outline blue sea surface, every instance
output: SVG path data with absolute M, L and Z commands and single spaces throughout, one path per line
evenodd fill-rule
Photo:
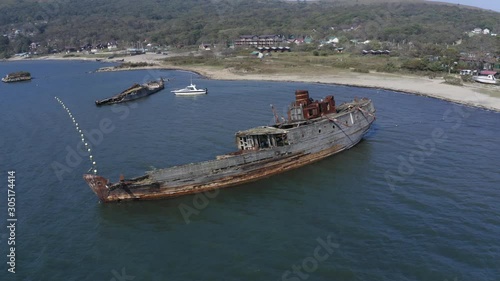
M 34 79 L 29 82 L 0 84 L 0 250 L 0 280 L 326 280 L 376 280 L 380 281 L 431 280 L 500 280 L 500 114 L 425 97 L 382 90 L 320 84 L 249 81 L 214 81 L 190 72 L 163 70 L 93 73 L 103 62 L 20 61 L 0 63 L 0 75 L 21 70 L 30 71 Z M 296 89 L 307 89 L 315 100 L 333 93 L 338 104 L 360 96 L 372 99 L 376 108 L 377 121 L 361 143 L 351 149 L 313 164 L 259 181 L 210 193 L 159 201 L 101 204 L 82 178 L 93 166 L 73 122 L 56 97 L 64 103 L 85 135 L 99 174 L 116 182 L 122 173 L 126 177 L 141 176 L 148 170 L 210 159 L 236 150 L 234 132 L 275 122 L 270 104 L 284 117 Z M 143 99 L 120 105 L 96 107 L 94 101 L 112 96 L 131 86 L 161 77 L 169 78 L 165 90 Z M 8 221 L 8 171 L 15 171 L 15 214 L 17 219 L 15 233 L 15 274 L 7 271 L 10 251 Z M 209 89 L 208 96 L 176 97 L 169 91 L 187 86 L 191 80 L 200 87 Z

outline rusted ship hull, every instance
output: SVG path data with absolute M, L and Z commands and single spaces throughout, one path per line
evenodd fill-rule
M 0 80 L 5 83 L 10 83 L 17 82 L 30 81 L 32 78 L 29 72 L 19 72 L 15 73 L 12 73 L 7 75 Z
M 334 113 L 323 115 L 319 117 L 289 124 L 271 127 L 261 127 L 237 133 L 238 146 L 242 149 L 234 153 L 220 156 L 215 160 L 200 162 L 147 172 L 144 176 L 135 179 L 125 180 L 113 184 L 101 176 L 88 174 L 84 175 L 85 180 L 96 194 L 101 202 L 108 202 L 130 200 L 146 200 L 161 199 L 208 191 L 216 189 L 229 187 L 257 180 L 300 167 L 325 158 L 350 148 L 359 142 L 375 120 L 373 103 L 369 100 L 365 99 L 340 106 Z M 252 150 L 252 147 L 260 147 Z M 267 136 L 267 147 L 265 142 Z
M 88 174 L 84 175 L 85 180 L 96 194 L 101 202 L 105 203 L 116 201 L 143 200 L 153 200 L 170 198 L 234 186 L 254 181 L 287 171 L 296 168 L 303 166 L 322 159 L 337 153 L 343 150 L 338 145 L 325 151 L 307 155 L 299 154 L 292 155 L 267 163 L 259 163 L 258 168 L 247 171 L 243 168 L 238 175 L 222 177 L 205 184 L 188 184 L 177 187 L 172 187 L 168 185 L 163 185 L 159 182 L 147 183 L 136 185 L 132 182 L 123 181 L 123 186 L 111 191 L 106 186 L 108 180 L 100 176 Z
M 112 97 L 106 99 L 95 101 L 96 106 L 115 104 L 135 100 L 146 97 L 164 89 L 164 80 L 160 79 L 159 81 L 152 81 L 141 85 L 137 84 L 132 85 L 131 87 L 120 93 Z
M 5 77 L 1 79 L 3 81 L 1 82 L 7 83 L 20 82 L 29 81 L 33 78 L 29 77 L 25 77 L 13 78 L 5 78 Z

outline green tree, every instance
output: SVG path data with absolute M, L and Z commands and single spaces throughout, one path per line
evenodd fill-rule
M 412 71 L 424 71 L 428 69 L 428 66 L 426 62 L 421 59 L 415 58 L 417 59 L 411 59 L 404 62 L 401 66 L 401 68 L 406 69 Z
M 460 58 L 460 54 L 458 50 L 454 48 L 448 48 L 444 50 L 442 54 L 443 58 L 442 61 L 446 64 L 448 71 L 448 73 L 451 73 L 451 71 L 458 62 Z
M 496 53 L 497 57 L 500 57 L 500 38 L 498 35 L 496 38 L 496 43 L 497 41 L 496 46 Z
M 28 52 L 30 48 L 30 44 L 32 43 L 31 39 L 28 38 L 24 36 L 19 36 L 12 41 L 12 44 L 11 42 L 14 52 L 17 53 Z
M 9 44 L 9 40 L 7 36 L 1 36 L 0 39 L 0 53 L 2 53 L 6 51 L 7 51 Z
M 378 40 L 374 40 L 372 41 L 368 44 L 367 45 L 366 47 L 367 49 L 378 50 L 382 49 L 382 45 Z

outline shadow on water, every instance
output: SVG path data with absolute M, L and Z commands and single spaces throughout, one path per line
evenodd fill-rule
M 98 212 L 103 224 L 109 227 L 132 227 L 136 224 L 151 224 L 156 230 L 169 231 L 187 224 L 186 213 L 190 223 L 218 220 L 213 216 L 219 216 L 222 209 L 229 208 L 236 212 L 252 213 L 257 209 L 268 209 L 272 206 L 279 206 L 283 208 L 296 209 L 297 198 L 305 196 L 310 197 L 312 193 L 325 198 L 329 198 L 334 202 L 339 199 L 338 195 L 342 193 L 342 189 L 349 185 L 343 181 L 343 174 L 347 173 L 354 167 L 360 168 L 360 161 L 367 161 L 363 158 L 369 157 L 370 147 L 360 143 L 358 148 L 354 148 L 323 160 L 300 168 L 253 182 L 219 190 L 207 196 L 203 193 L 162 200 L 148 201 L 132 201 L 103 204 L 98 204 Z M 341 157 L 342 154 L 347 154 L 351 152 L 356 153 L 356 157 Z
M 156 222 L 162 222 L 157 226 L 163 226 L 162 230 L 170 230 L 175 228 L 175 226 L 184 225 L 185 223 L 180 212 L 179 213 L 178 205 L 189 201 L 189 199 L 172 198 L 172 199 L 149 201 L 133 201 L 109 203 L 99 203 L 97 209 L 99 215 L 103 223 L 109 226 L 114 226 L 129 227 L 139 223 L 150 223 L 156 226 Z

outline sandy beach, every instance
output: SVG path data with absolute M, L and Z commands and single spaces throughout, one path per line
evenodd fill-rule
M 445 84 L 443 79 L 432 79 L 415 76 L 407 76 L 377 73 L 363 74 L 347 72 L 343 74 L 335 74 L 323 73 L 313 74 L 307 73 L 299 75 L 295 74 L 275 74 L 271 75 L 249 74 L 236 74 L 226 69 L 222 70 L 205 67 L 192 67 L 187 70 L 195 71 L 211 79 L 232 80 L 247 80 L 286 81 L 333 84 L 370 88 L 384 89 L 432 97 L 448 101 L 495 111 L 500 111 L 500 86 L 494 86 L 475 84 L 460 86 Z M 490 92 L 497 92 L 498 97 L 482 93 L 481 91 Z
M 131 63 L 145 62 L 153 66 L 138 68 L 124 68 L 118 70 L 161 69 L 178 69 L 196 72 L 210 79 L 225 80 L 283 81 L 333 84 L 390 90 L 426 96 L 466 105 L 500 112 L 500 86 L 473 83 L 460 86 L 445 84 L 442 78 L 431 79 L 426 77 L 383 73 L 355 73 L 348 70 L 334 72 L 326 70 L 322 70 L 315 73 L 285 73 L 261 74 L 236 72 L 231 70 L 208 66 L 178 66 L 170 65 L 161 60 L 170 57 L 187 55 L 187 53 L 172 53 L 168 55 L 154 54 L 147 54 L 109 59 L 101 59 L 105 62 L 115 62 L 119 59 Z M 36 58 L 36 60 L 97 60 L 92 57 L 63 57 L 59 55 L 52 55 Z M 18 57 L 10 60 L 19 60 Z M 106 69 L 113 71 L 117 69 Z

